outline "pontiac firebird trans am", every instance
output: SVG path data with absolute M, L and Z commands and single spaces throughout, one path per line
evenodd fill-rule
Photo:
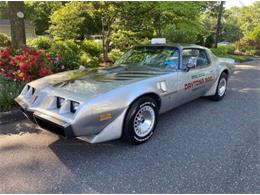
M 42 128 L 67 138 L 79 138 L 90 143 L 97 143 L 120 138 L 121 137 L 133 144 L 138 144 L 147 141 L 153 134 L 160 114 L 199 97 L 203 96 L 207 96 L 216 101 L 222 100 L 226 93 L 228 78 L 234 71 L 234 60 L 230 59 L 216 57 L 210 50 L 204 47 L 193 45 L 186 46 L 182 45 L 173 45 L 161 43 L 159 39 L 157 43 L 156 40 L 149 45 L 139 46 L 134 47 L 124 54 L 113 66 L 108 68 L 87 70 L 83 69 L 69 71 L 51 75 L 31 82 L 26 85 L 16 100 L 27 117 L 32 121 L 36 123 Z

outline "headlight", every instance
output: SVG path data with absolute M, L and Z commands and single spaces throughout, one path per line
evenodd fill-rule
M 73 101 L 71 101 L 70 111 L 73 113 L 75 113 L 78 108 L 80 104 L 80 103 Z
M 61 108 L 64 103 L 65 103 L 65 99 L 60 97 L 57 97 L 57 108 Z

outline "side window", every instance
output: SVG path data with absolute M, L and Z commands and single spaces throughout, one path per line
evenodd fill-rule
M 182 67 L 186 67 L 188 63 L 195 63 L 197 68 L 199 68 L 203 66 L 209 65 L 210 63 L 208 57 L 208 56 L 205 50 L 199 49 L 185 49 L 183 50 L 182 59 Z
M 199 54 L 197 58 L 197 64 L 198 68 L 200 66 L 205 66 L 210 64 L 208 57 L 208 56 L 205 50 L 200 50 Z

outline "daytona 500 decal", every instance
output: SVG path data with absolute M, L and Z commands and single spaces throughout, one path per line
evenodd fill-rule
M 186 83 L 185 84 L 185 90 L 190 89 L 192 89 L 202 85 L 203 84 L 213 80 L 213 77 L 211 76 L 207 76 L 209 77 L 206 77 L 194 80 L 192 82 Z

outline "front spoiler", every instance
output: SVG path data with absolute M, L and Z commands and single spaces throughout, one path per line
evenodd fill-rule
M 38 125 L 42 128 L 60 136 L 67 138 L 74 138 L 76 137 L 71 126 L 61 121 L 59 121 L 56 119 L 52 119 L 52 121 L 49 120 L 43 117 L 43 115 L 39 113 L 34 113 L 25 109 L 21 108 L 21 110 L 28 119 L 34 123 Z
M 18 98 L 15 99 L 17 103 L 21 108 L 21 110 L 25 115 L 28 119 L 35 123 L 42 128 L 53 133 L 66 138 L 78 138 L 83 140 L 89 143 L 98 143 L 112 140 L 120 138 L 122 133 L 122 125 L 124 120 L 125 112 L 126 114 L 126 109 L 114 120 L 103 129 L 97 134 L 75 136 L 77 135 L 73 132 L 77 132 L 77 129 L 74 129 L 73 125 L 71 123 L 64 121 L 61 119 L 48 115 L 44 113 L 39 110 L 34 110 L 30 108 L 29 109 L 29 104 L 18 97 Z

